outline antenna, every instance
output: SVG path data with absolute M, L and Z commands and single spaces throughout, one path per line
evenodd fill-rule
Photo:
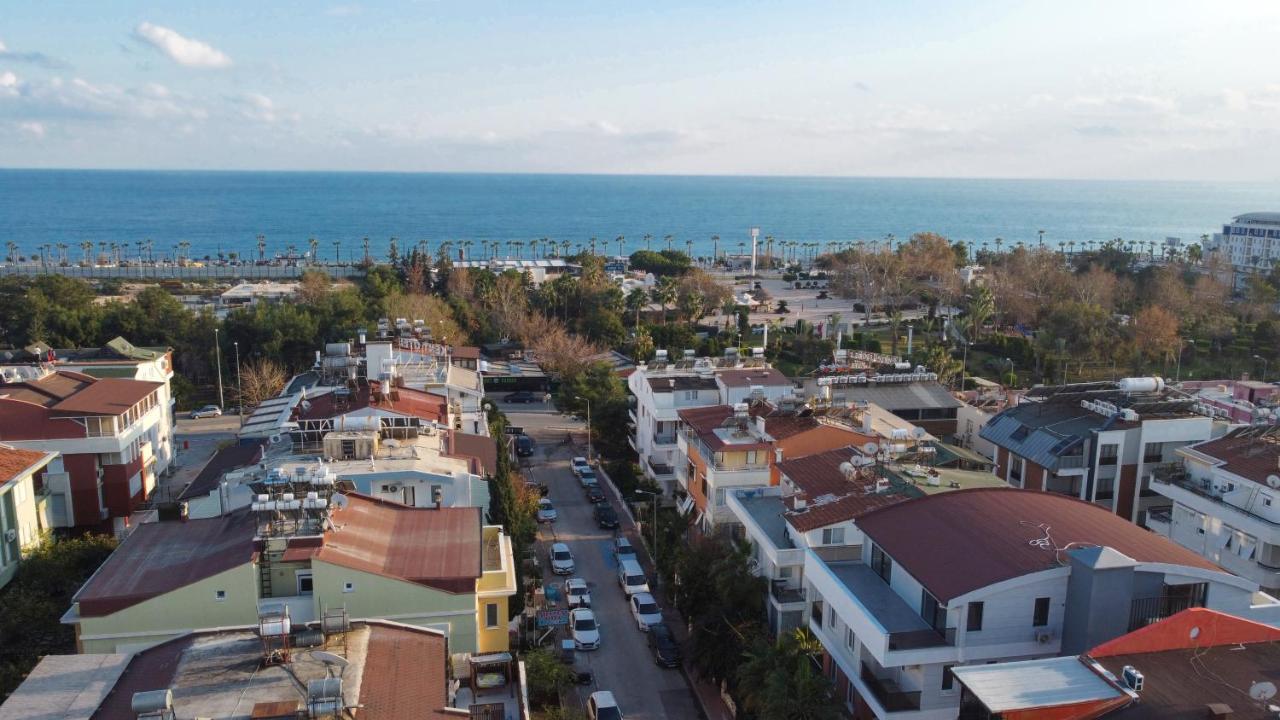
M 340 510 L 348 507 L 349 502 L 347 498 L 344 494 L 338 493 L 333 496 L 331 500 L 332 506 Z
M 349 664 L 348 660 L 334 653 L 316 650 L 310 653 L 311 657 L 317 661 L 324 664 L 332 677 L 334 668 L 338 668 L 337 677 L 342 677 Z
M 866 455 L 873 456 L 878 452 L 879 448 L 878 444 L 870 441 L 862 445 L 861 449 Z
M 1267 681 L 1260 681 L 1252 684 L 1249 689 L 1248 693 L 1251 698 L 1260 702 L 1264 702 L 1276 696 L 1277 692 L 1277 688 L 1274 683 Z

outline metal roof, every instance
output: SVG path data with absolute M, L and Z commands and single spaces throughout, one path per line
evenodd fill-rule
M 912 383 L 889 384 L 847 385 L 838 387 L 844 390 L 847 399 L 874 403 L 892 411 L 947 408 L 957 408 L 962 404 L 937 382 L 910 382 Z
M 1234 223 L 1280 224 L 1280 212 L 1252 212 L 1239 215 L 1234 218 Z
M 952 671 L 956 678 L 993 713 L 1049 708 L 1058 706 L 1125 698 L 1126 694 L 1105 680 L 1077 657 L 1068 657 L 955 667 Z

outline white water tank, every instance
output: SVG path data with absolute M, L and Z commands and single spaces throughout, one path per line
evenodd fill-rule
M 1163 390 L 1165 386 L 1163 379 L 1159 377 L 1135 377 L 1131 378 L 1124 378 L 1118 381 L 1118 386 L 1121 391 L 1130 393 L 1139 392 L 1159 392 Z

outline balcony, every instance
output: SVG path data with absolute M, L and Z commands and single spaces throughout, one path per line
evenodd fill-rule
M 1131 632 L 1193 607 L 1203 607 L 1204 603 L 1202 594 L 1193 594 L 1188 596 L 1163 596 L 1134 599 L 1131 603 L 1129 630 Z
M 1169 537 L 1171 531 L 1172 515 L 1172 506 L 1163 506 L 1148 509 L 1146 517 L 1145 526 L 1150 530 L 1165 537 Z
M 929 629 L 888 633 L 888 649 L 892 651 L 901 650 L 916 650 L 941 647 L 951 647 L 955 645 L 956 635 L 956 628 L 946 628 L 944 633 L 929 627 Z
M 1083 454 L 1077 455 L 1064 455 L 1058 457 L 1057 469 L 1066 469 L 1083 468 L 1085 465 L 1085 458 Z
M 652 443 L 654 446 L 671 447 L 675 447 L 677 440 L 677 435 L 674 433 L 663 434 L 655 433 L 652 437 Z
M 674 477 L 675 473 L 674 467 L 668 464 L 657 462 L 651 457 L 646 461 L 650 471 L 655 478 L 662 478 L 662 479 Z
M 770 585 L 770 595 L 779 605 L 805 603 L 806 599 L 804 591 L 799 588 L 787 587 L 785 580 L 773 580 Z
M 1221 491 L 1214 489 L 1213 481 L 1192 479 L 1182 470 L 1173 471 L 1159 469 L 1165 466 L 1158 466 L 1152 470 L 1151 487 L 1162 495 L 1194 507 L 1197 503 L 1190 497 L 1179 497 L 1179 490 L 1184 491 L 1194 497 L 1209 501 L 1219 508 L 1225 511 L 1228 516 L 1226 520 L 1234 526 L 1239 527 L 1241 522 L 1234 518 L 1246 518 L 1274 531 L 1280 529 L 1280 522 L 1230 503 L 1224 500 Z
M 864 662 L 861 666 L 860 678 L 880 705 L 888 712 L 920 711 L 921 691 L 903 691 L 893 679 L 880 677 Z

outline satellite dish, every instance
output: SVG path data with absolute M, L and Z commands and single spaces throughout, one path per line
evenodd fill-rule
M 347 497 L 343 494 L 334 494 L 331 499 L 332 506 L 338 509 L 344 509 L 348 507 L 349 501 Z
M 1274 488 L 1280 488 L 1280 475 L 1272 474 L 1267 476 L 1266 481 L 1269 487 Z
M 1257 701 L 1266 701 L 1276 696 L 1277 692 L 1277 688 L 1274 683 L 1267 681 L 1260 681 L 1252 684 L 1249 689 L 1248 693 L 1250 697 Z
M 839 470 L 846 476 L 850 475 L 855 469 L 851 462 L 842 462 L 839 466 Z
M 913 428 L 912 432 L 913 436 L 918 439 L 922 438 L 926 435 L 926 431 L 921 427 L 917 427 L 919 426 Z
M 1190 633 L 1190 637 L 1193 641 L 1198 638 L 1200 634 L 1200 628 L 1197 626 L 1191 628 Z
M 878 444 L 874 442 L 867 442 L 861 448 L 864 453 L 868 455 L 874 455 L 878 452 L 879 448 Z
M 348 660 L 334 653 L 319 650 L 310 652 L 312 658 L 328 666 L 332 666 L 340 668 L 345 668 L 350 664 Z
M 277 444 L 281 442 L 283 438 L 278 433 L 274 435 L 270 436 L 268 440 L 270 444 Z

